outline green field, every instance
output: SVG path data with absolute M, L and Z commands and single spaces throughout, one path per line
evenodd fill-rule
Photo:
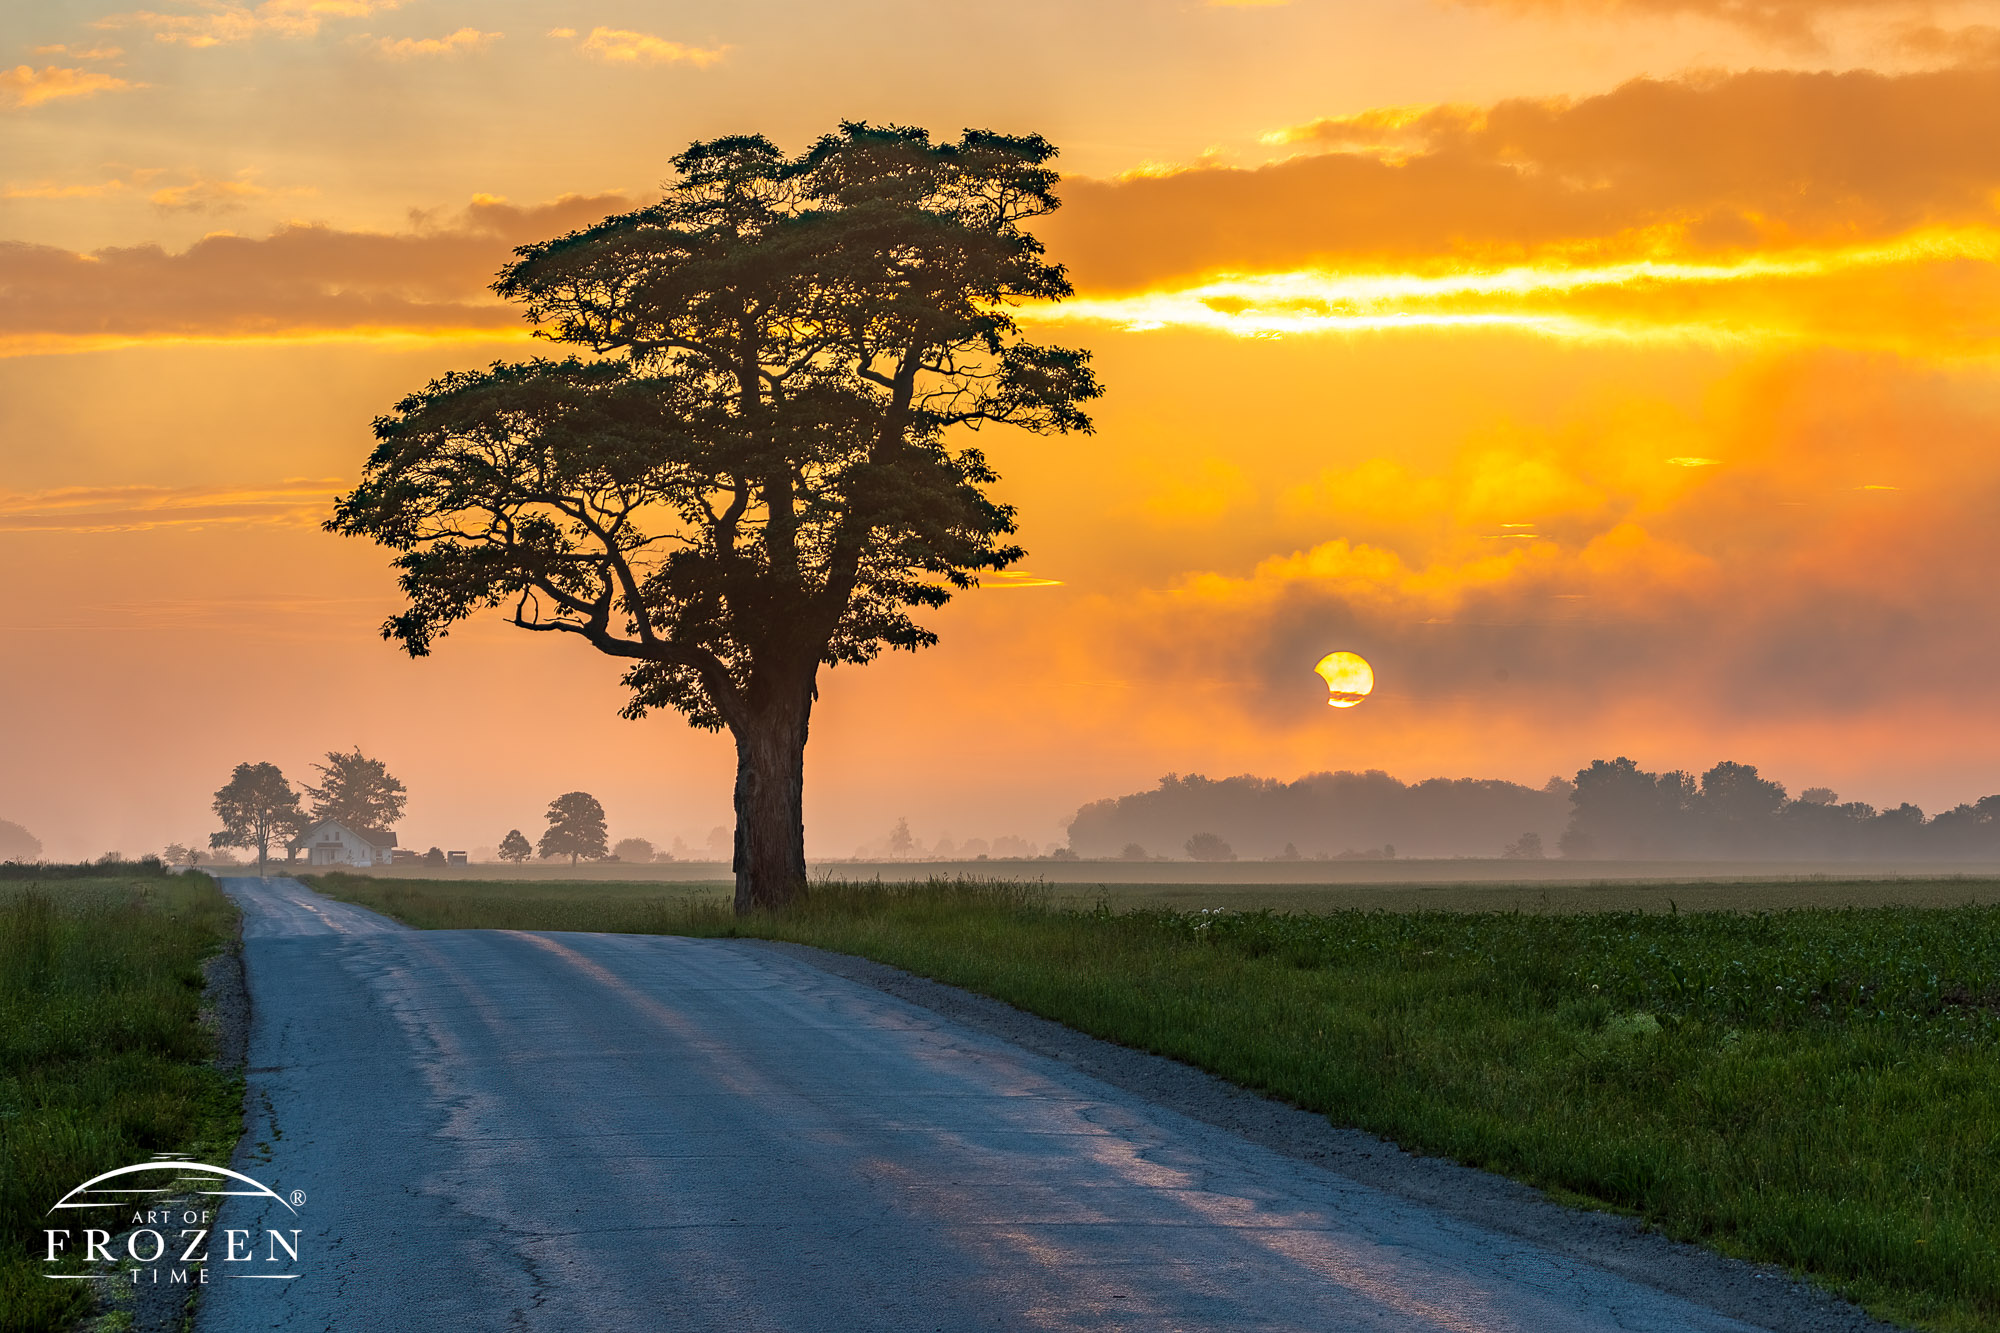
M 423 925 L 681 932 L 789 939 L 872 958 L 987 994 L 1109 1040 L 1173 1056 L 1429 1154 L 1442 1154 L 1549 1188 L 1563 1199 L 1631 1211 L 1667 1233 L 1808 1274 L 1886 1316 L 1946 1331 L 2000 1328 L 2000 990 L 2000 909 L 1966 882 L 1883 882 L 1874 892 L 1932 902 L 1985 898 L 1960 907 L 1799 907 L 1784 911 L 1683 911 L 1694 895 L 1646 899 L 1663 910 L 1481 912 L 1479 896 L 1406 893 L 1405 911 L 1341 910 L 1311 914 L 1060 906 L 1049 888 L 974 884 L 820 886 L 804 910 L 737 923 L 712 892 L 665 886 L 433 884 L 328 876 L 321 888 Z M 1743 905 L 1798 900 L 1799 883 L 1727 885 Z
M 238 1080 L 212 1067 L 215 1041 L 199 1020 L 203 959 L 228 945 L 235 931 L 236 910 L 205 875 L 121 874 L 108 870 L 91 876 L 0 881 L 0 1239 L 0 1333 L 61 1328 L 90 1304 L 84 1285 L 42 1279 L 37 1245 L 48 1208 L 70 1189 L 97 1174 L 163 1152 L 187 1152 L 202 1160 L 227 1162 L 242 1126 Z
M 1466 880 L 1419 878 L 1307 883 L 1248 879 L 1226 882 L 1142 878 L 1107 882 L 1026 878 L 1004 880 L 1037 886 L 1050 906 L 1089 908 L 1101 903 L 1120 910 L 1143 907 L 1320 912 L 1347 910 L 1488 912 L 1745 911 L 1893 906 L 1946 907 L 2000 903 L 2000 874 L 1825 874 L 1748 877 L 1691 872 L 1682 862 L 1679 875 L 1532 880 L 1485 877 Z M 491 867 L 477 866 L 445 873 L 418 874 L 414 868 L 301 876 L 355 902 L 388 904 L 380 909 L 427 928 L 509 925 L 533 920 L 533 928 L 652 932 L 663 929 L 649 913 L 666 912 L 670 920 L 694 903 L 727 904 L 734 885 L 706 867 L 707 878 L 636 879 L 590 876 L 564 877 L 547 870 L 488 878 Z M 1453 864 L 1408 862 L 1404 869 L 1435 868 Z

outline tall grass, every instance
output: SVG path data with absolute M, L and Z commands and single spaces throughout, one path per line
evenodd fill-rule
M 398 899 L 364 882 L 356 898 L 420 924 L 643 930 L 785 939 L 868 957 L 989 995 L 1109 1040 L 1175 1057 L 1425 1153 L 1443 1155 L 1642 1217 L 1667 1233 L 1809 1274 L 1886 1316 L 1954 1333 L 2000 1326 L 2000 908 L 1884 908 L 1746 913 L 1197 912 L 1061 908 L 1034 887 L 953 882 L 924 885 L 822 885 L 795 911 L 736 921 L 714 900 L 655 898 L 643 909 L 578 886 L 559 906 L 465 885 L 402 883 Z
M 39 1238 L 49 1207 L 71 1188 L 102 1172 L 162 1152 L 221 1153 L 225 1162 L 240 1129 L 240 1091 L 232 1078 L 212 1067 L 214 1041 L 198 1020 L 204 958 L 225 946 L 234 931 L 235 909 L 205 875 L 128 875 L 106 868 L 49 882 L 0 883 L 0 1333 L 61 1328 L 84 1311 L 90 1296 L 77 1284 L 41 1278 Z

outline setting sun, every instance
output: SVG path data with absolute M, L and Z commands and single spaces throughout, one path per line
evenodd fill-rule
M 1374 674 L 1371 665 L 1363 658 L 1351 652 L 1337 651 L 1322 658 L 1314 669 L 1324 680 L 1330 692 L 1329 706 L 1337 708 L 1352 708 L 1367 698 L 1374 688 Z

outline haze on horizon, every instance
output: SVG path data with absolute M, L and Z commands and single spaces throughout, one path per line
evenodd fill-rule
M 942 647 L 825 674 L 808 765 L 808 847 L 845 856 L 907 817 L 924 840 L 1017 835 L 1048 846 L 1084 803 L 1150 789 L 1164 772 L 1285 778 L 1334 769 L 1542 782 L 1613 754 L 1696 773 L 1724 756 L 1876 806 L 1942 809 L 2000 790 L 2000 718 L 1992 707 L 2000 408 L 1993 309 L 2000 292 L 2000 5 L 1806 0 L 1553 3 L 1028 4 L 987 10 L 902 3 L 541 6 L 510 0 L 170 0 L 149 9 L 29 0 L 0 20 L 0 549 L 16 593 L 0 653 L 9 745 L 0 808 L 62 857 L 140 853 L 212 831 L 207 801 L 237 761 L 272 759 L 296 779 L 327 749 L 360 745 L 409 783 L 409 840 L 486 847 L 570 789 L 596 793 L 619 835 L 696 843 L 729 818 L 730 747 L 667 716 L 621 722 L 615 663 L 487 621 L 412 663 L 375 635 L 398 601 L 380 550 L 319 531 L 332 495 L 356 479 L 373 417 L 436 374 L 527 353 L 516 317 L 483 289 L 510 249 L 647 199 L 690 139 L 762 131 L 792 150 L 846 118 L 1043 133 L 1064 148 L 1065 208 L 1039 229 L 1078 283 L 1060 337 L 1091 350 L 1108 391 L 1088 440 L 993 440 L 1001 497 L 1021 507 L 1026 566 L 932 616 Z M 1334 648 L 1366 656 L 1379 683 L 1363 706 L 1334 711 L 1312 665 Z

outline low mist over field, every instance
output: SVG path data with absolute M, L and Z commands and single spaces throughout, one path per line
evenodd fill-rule
M 1881 811 L 1863 802 L 1843 802 L 1832 788 L 1808 787 L 1795 798 L 1752 766 L 1723 761 L 1702 774 L 1649 772 L 1622 757 L 1596 761 L 1570 779 L 1555 775 L 1538 790 L 1507 781 L 1433 778 L 1407 784 L 1382 771 L 1319 773 L 1289 783 L 1245 776 L 1216 780 L 1168 774 L 1154 790 L 1086 804 L 1070 825 L 1070 850 L 1083 857 L 1293 860 L 1302 858 L 1495 857 L 1531 861 L 1559 855 L 1582 860 L 1673 859 L 1940 859 L 1960 862 L 2000 856 L 2000 795 L 1987 796 L 1930 816 L 1912 803 Z
M 1311 773 L 1295 780 L 1167 774 L 1151 789 L 1086 802 L 1042 840 L 994 827 L 991 813 L 974 811 L 934 829 L 906 817 L 882 818 L 879 833 L 846 847 L 811 838 L 813 862 L 824 865 L 952 864 L 1000 868 L 1067 861 L 1194 862 L 1219 878 L 1227 862 L 1367 863 L 1452 858 L 1514 861 L 1531 878 L 1535 863 L 1790 862 L 1819 868 L 1842 862 L 2000 864 L 2000 794 L 1966 800 L 1932 814 L 1907 801 L 1882 810 L 1819 785 L 1793 793 L 1752 766 L 1725 760 L 1702 773 L 1650 771 L 1621 756 L 1533 786 L 1499 779 L 1433 777 L 1407 782 L 1380 770 Z M 557 812 L 521 811 L 513 821 L 495 821 L 465 848 L 421 825 L 400 830 L 396 861 L 420 873 L 459 862 L 492 865 L 508 861 L 553 872 L 613 869 L 618 877 L 704 878 L 723 875 L 731 860 L 732 837 L 726 824 L 674 834 L 670 815 L 631 806 L 599 808 L 592 838 L 573 844 L 547 836 Z M 115 847 L 97 855 L 227 865 L 256 858 L 242 847 L 178 841 L 165 847 Z M 0 862 L 44 859 L 42 840 L 22 825 L 0 819 Z M 367 765 L 395 789 L 399 821 L 403 788 L 383 766 L 357 752 L 327 756 Z M 312 817 L 339 813 L 318 799 Z M 286 856 L 282 838 L 272 846 L 275 860 Z

